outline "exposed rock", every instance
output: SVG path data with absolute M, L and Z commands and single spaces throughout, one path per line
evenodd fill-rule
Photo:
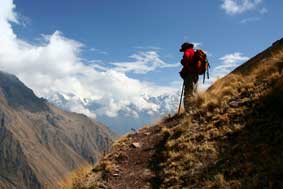
M 113 173 L 112 175 L 115 177 L 119 177 L 119 173 Z
M 31 89 L 27 88 L 19 79 L 12 75 L 0 71 L 0 188 L 9 189 L 29 189 L 58 188 L 58 182 L 71 171 L 87 163 L 95 163 L 100 157 L 101 153 L 109 151 L 112 143 L 112 133 L 105 127 L 97 123 L 83 115 L 63 111 L 49 104 L 46 100 L 36 97 Z
M 131 128 L 131 131 L 135 133 L 138 131 L 134 128 Z
M 240 102 L 238 101 L 231 101 L 229 104 L 230 106 L 235 108 L 239 107 Z
M 144 135 L 148 136 L 152 133 L 149 132 L 145 132 Z
M 141 144 L 139 142 L 135 142 L 130 145 L 134 148 L 141 148 Z

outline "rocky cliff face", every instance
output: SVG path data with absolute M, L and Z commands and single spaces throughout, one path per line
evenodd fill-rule
M 94 163 L 99 159 L 101 154 L 108 151 L 112 143 L 113 134 L 104 126 L 95 122 L 84 115 L 66 112 L 51 105 L 45 100 L 35 96 L 32 90 L 28 88 L 14 76 L 0 71 L 0 188 L 11 189 L 17 188 L 22 189 L 58 188 L 58 182 L 72 170 L 89 163 Z

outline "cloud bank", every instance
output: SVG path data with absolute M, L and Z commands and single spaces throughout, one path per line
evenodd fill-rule
M 116 117 L 119 111 L 133 105 L 141 110 L 158 112 L 159 106 L 146 100 L 145 96 L 158 96 L 163 94 L 176 92 L 174 88 L 164 87 L 149 83 L 144 82 L 131 78 L 126 75 L 127 72 L 142 73 L 146 73 L 155 69 L 176 66 L 168 64 L 161 60 L 157 52 L 152 51 L 135 54 L 130 57 L 136 60 L 132 62 L 112 63 L 113 69 L 107 69 L 95 64 L 88 64 L 80 57 L 80 53 L 84 44 L 77 41 L 65 37 L 59 30 L 50 35 L 42 35 L 40 43 L 36 45 L 23 40 L 18 37 L 13 30 L 12 23 L 20 25 L 13 0 L 1 0 L 0 5 L 0 69 L 15 74 L 25 83 L 34 90 L 36 94 L 42 97 L 50 97 L 59 94 L 63 96 L 68 100 L 72 100 L 73 104 L 70 104 L 70 110 L 88 115 L 94 117 L 98 114 L 106 115 L 110 117 Z M 96 111 L 91 111 L 84 106 L 91 100 L 98 103 Z

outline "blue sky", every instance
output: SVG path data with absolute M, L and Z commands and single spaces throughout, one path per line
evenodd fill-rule
M 37 95 L 50 98 L 58 93 L 63 94 L 70 102 L 70 110 L 79 112 L 94 116 L 101 113 L 114 118 L 120 110 L 129 108 L 132 103 L 143 111 L 159 111 L 158 104 L 149 103 L 146 99 L 151 96 L 159 96 L 166 93 L 173 93 L 180 89 L 182 81 L 178 74 L 181 67 L 179 63 L 182 55 L 179 51 L 180 45 L 186 41 L 197 43 L 199 47 L 208 52 L 210 62 L 212 66 L 211 74 L 213 78 L 207 84 L 226 74 L 234 68 L 259 52 L 270 46 L 274 41 L 283 37 L 283 25 L 280 24 L 283 17 L 283 1 L 277 0 L 204 0 L 195 1 L 189 0 L 86 0 L 56 0 L 41 1 L 35 0 L 0 0 L 0 69 L 15 74 L 35 91 Z M 86 99 L 90 99 L 99 104 L 97 110 L 93 111 L 86 108 Z
M 166 0 L 123 0 L 119 1 L 115 0 L 87 0 L 83 1 L 73 0 L 50 1 L 27 0 L 23 1 L 19 0 L 15 0 L 17 12 L 27 18 L 28 21 L 26 27 L 20 26 L 16 27 L 16 32 L 20 37 L 29 41 L 33 41 L 42 34 L 51 34 L 57 30 L 61 31 L 66 37 L 79 41 L 86 46 L 81 55 L 88 59 L 95 59 L 102 60 L 104 65 L 110 62 L 117 62 L 130 61 L 129 56 L 139 51 L 154 50 L 158 52 L 162 60 L 170 64 L 176 64 L 180 59 L 181 55 L 178 51 L 180 44 L 186 41 L 196 42 L 201 43 L 201 47 L 212 54 L 210 61 L 213 65 L 217 65 L 220 57 L 230 53 L 240 52 L 247 56 L 252 56 L 269 45 L 275 40 L 282 37 L 283 25 L 278 23 L 283 17 L 283 13 L 281 9 L 283 2 L 276 0 L 262 1 L 249 10 L 233 14 L 228 14 L 221 6 L 224 2 L 220 0 L 211 1 L 207 0 L 193 1 L 187 0 L 178 0 L 174 1 Z M 178 79 L 178 68 L 164 69 L 146 74 L 129 74 L 133 77 L 165 84 L 171 81 Z M 88 51 L 92 48 L 98 49 L 96 51 Z M 156 47 L 161 49 L 151 49 L 149 47 Z

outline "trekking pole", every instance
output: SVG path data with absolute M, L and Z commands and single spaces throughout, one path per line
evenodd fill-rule
M 179 106 L 178 111 L 178 115 L 180 112 L 181 106 L 183 93 L 184 89 L 184 83 L 183 81 L 182 89 L 181 93 Z

